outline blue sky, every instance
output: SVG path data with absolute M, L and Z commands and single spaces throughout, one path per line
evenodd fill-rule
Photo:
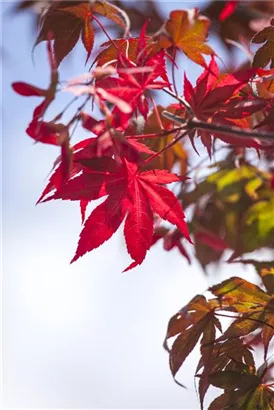
M 182 389 L 173 382 L 168 366 L 168 354 L 161 348 L 168 319 L 197 293 L 203 292 L 216 277 L 207 279 L 195 263 L 190 268 L 184 259 L 175 251 L 167 253 L 162 250 L 162 244 L 153 247 L 142 265 L 126 274 L 120 273 L 129 263 L 121 230 L 109 241 L 71 266 L 69 262 L 75 250 L 80 229 L 80 214 L 77 204 L 60 201 L 34 206 L 43 189 L 53 162 L 58 154 L 55 148 L 36 144 L 24 133 L 38 100 L 34 98 L 23 98 L 13 92 L 10 85 L 14 81 L 26 81 L 42 87 L 47 85 L 49 75 L 44 44 L 36 48 L 34 65 L 31 56 L 34 34 L 29 27 L 31 21 L 27 15 L 9 17 L 5 15 L 11 3 L 2 2 L 2 46 L 7 53 L 2 65 L 2 173 L 3 305 L 3 407 L 8 408 L 170 408 L 198 409 L 198 402 L 193 381 L 194 370 L 198 356 L 198 350 L 187 360 L 179 381 L 188 386 L 188 390 Z M 62 78 L 66 79 L 85 72 L 83 50 L 79 46 L 61 67 Z M 184 66 L 193 82 L 200 69 L 187 62 Z M 219 273 L 218 280 L 232 273 L 226 269 Z M 179 8 L 178 4 L 169 2 L 169 8 Z M 161 3 L 162 11 L 167 13 L 166 3 Z M 234 274 L 240 274 L 234 267 Z M 207 396 L 212 399 L 214 392 Z

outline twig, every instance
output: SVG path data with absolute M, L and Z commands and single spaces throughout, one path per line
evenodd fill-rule
M 257 138 L 263 140 L 274 140 L 274 132 L 259 132 L 255 130 L 249 129 L 243 129 L 239 127 L 235 126 L 227 126 L 220 124 L 212 123 L 208 123 L 200 120 L 195 117 L 187 120 L 171 113 L 167 111 L 163 111 L 162 115 L 169 119 L 181 124 L 189 130 L 205 130 L 211 132 L 216 132 L 229 135 L 234 135 L 242 137 L 246 137 Z
M 169 95 L 173 97 L 179 101 L 183 106 L 184 104 L 184 106 L 188 112 L 189 113 L 192 115 L 193 115 L 192 110 L 189 104 L 181 97 L 179 97 L 179 96 L 168 89 L 167 88 L 163 88 L 163 91 L 167 93 Z

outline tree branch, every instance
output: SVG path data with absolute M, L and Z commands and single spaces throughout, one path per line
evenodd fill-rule
M 260 140 L 274 140 L 274 132 L 262 132 L 264 131 L 258 132 L 257 130 L 247 129 L 243 129 L 239 127 L 235 126 L 228 126 L 220 124 L 213 123 L 209 123 L 200 120 L 195 117 L 191 118 L 192 119 L 187 120 L 171 113 L 167 111 L 163 111 L 162 115 L 169 119 L 174 121 L 185 126 L 189 130 L 203 130 L 211 132 L 217 132 L 228 135 L 234 135 L 242 137 L 246 137 L 257 138 Z

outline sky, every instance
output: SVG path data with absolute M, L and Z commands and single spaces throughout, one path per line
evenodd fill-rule
M 17 17 L 7 14 L 12 2 L 2 2 L 1 6 L 3 62 L 2 67 L 2 266 L 2 390 L 3 408 L 83 408 L 199 409 L 193 376 L 199 353 L 197 349 L 187 360 L 179 376 L 180 381 L 188 387 L 183 389 L 174 383 L 168 365 L 168 356 L 162 346 L 168 320 L 196 294 L 204 292 L 209 285 L 231 275 L 231 268 L 216 272 L 215 276 L 206 277 L 195 262 L 190 267 L 177 251 L 164 252 L 161 242 L 151 249 L 142 265 L 125 274 L 120 273 L 129 264 L 121 229 L 103 246 L 70 265 L 81 229 L 80 214 L 76 203 L 57 201 L 34 206 L 47 181 L 47 176 L 57 155 L 55 148 L 35 143 L 26 135 L 25 130 L 38 100 L 19 96 L 12 91 L 10 84 L 15 81 L 25 81 L 41 87 L 46 86 L 49 76 L 44 45 L 38 45 L 32 61 L 31 52 L 35 36 L 30 28 L 31 20 L 27 14 Z M 70 78 L 85 71 L 83 50 L 79 46 L 62 66 L 62 78 Z M 187 62 L 184 67 L 194 82 L 199 72 L 199 68 Z M 248 269 L 241 271 L 233 267 L 233 273 L 252 280 L 252 274 Z M 165 3 L 160 3 L 163 13 L 169 13 Z M 212 400 L 217 391 L 208 394 L 207 403 Z M 168 2 L 169 8 L 179 8 L 177 3 Z M 102 35 L 98 41 L 106 41 Z

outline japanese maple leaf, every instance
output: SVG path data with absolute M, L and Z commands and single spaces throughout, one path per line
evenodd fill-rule
M 167 76 L 165 61 L 165 52 L 161 51 L 155 55 L 148 57 L 146 50 L 146 37 L 145 35 L 146 25 L 143 26 L 137 45 L 137 56 L 134 63 L 124 53 L 120 53 L 118 57 L 118 70 L 119 77 L 117 78 L 110 77 L 96 82 L 96 86 L 102 88 L 122 100 L 129 102 L 133 111 L 138 110 L 146 119 L 149 108 L 148 101 L 145 94 L 148 90 L 160 89 L 170 86 Z M 132 69 L 136 68 L 136 74 L 132 74 Z M 163 80 L 157 80 L 160 76 Z
M 100 246 L 113 235 L 125 218 L 124 234 L 128 252 L 133 261 L 126 270 L 141 264 L 152 244 L 153 232 L 153 215 L 156 214 L 177 227 L 184 235 L 190 241 L 184 213 L 180 204 L 174 194 L 162 185 L 181 180 L 178 176 L 163 170 L 148 171 L 139 173 L 137 165 L 125 161 L 122 165 L 109 157 L 79 159 L 84 171 L 79 175 L 68 181 L 66 185 L 61 186 L 55 193 L 44 201 L 55 199 L 88 201 L 108 195 L 106 200 L 96 208 L 92 212 L 86 221 L 80 236 L 76 253 L 71 262 L 75 261 L 86 253 Z
M 189 304 L 184 307 L 170 319 L 165 340 L 164 345 L 170 356 L 170 369 L 174 378 L 178 371 L 201 337 L 201 346 L 202 364 L 199 368 L 204 367 L 199 388 L 200 401 L 203 409 L 203 400 L 206 392 L 209 386 L 208 377 L 208 371 L 210 367 L 210 363 L 217 329 L 221 331 L 221 325 L 218 319 L 215 315 L 215 310 L 218 306 L 218 302 L 214 300 L 207 301 L 205 297 L 201 295 L 197 295 L 191 300 Z M 167 344 L 168 339 L 172 338 L 176 337 L 170 349 Z
M 258 67 L 265 68 L 270 62 L 270 68 L 274 68 L 274 56 L 273 52 L 274 36 L 274 19 L 272 19 L 269 26 L 264 28 L 262 30 L 255 34 L 251 41 L 256 44 L 263 44 L 256 52 L 253 61 L 253 67 Z
M 124 71 L 119 71 L 119 78 L 112 78 L 112 77 L 98 81 L 96 85 L 122 100 L 129 102 L 133 111 L 138 110 L 144 117 L 146 120 L 149 109 L 149 105 L 145 93 L 149 90 L 161 89 L 170 85 L 167 81 L 157 80 L 157 79 L 165 70 L 164 63 L 165 65 L 164 57 L 164 53 L 159 53 L 158 55 L 151 58 L 143 65 L 149 69 L 140 74 L 132 74 L 124 69 Z M 123 65 L 132 68 L 134 67 L 133 63 L 123 57 L 119 57 Z
M 158 47 L 165 49 L 172 47 L 179 49 L 185 53 L 189 59 L 206 68 L 206 63 L 203 54 L 208 55 L 213 55 L 215 54 L 211 47 L 206 44 L 206 40 L 210 24 L 210 20 L 206 17 L 199 14 L 199 9 L 197 8 L 187 10 L 175 10 L 171 12 L 169 18 L 160 30 L 154 36 L 155 41 L 154 49 Z
M 248 123 L 245 118 L 246 117 L 261 109 L 266 105 L 266 101 L 248 99 L 247 101 L 239 95 L 239 91 L 244 87 L 255 72 L 254 70 L 249 70 L 228 74 L 220 75 L 219 69 L 213 56 L 209 65 L 199 77 L 194 88 L 185 75 L 184 85 L 184 96 L 191 109 L 193 115 L 197 118 L 205 122 L 230 126 L 236 125 L 243 128 L 248 128 Z M 220 132 L 198 131 L 197 132 L 210 155 L 213 137 L 218 138 L 225 142 L 233 145 L 247 147 L 262 148 L 261 144 L 254 139 L 236 136 L 228 136 Z M 191 132 L 190 136 L 193 141 L 195 132 Z
M 217 371 L 211 374 L 209 378 L 211 384 L 216 387 L 223 389 L 224 393 L 213 401 L 207 409 L 212 410 L 222 409 L 227 410 L 231 409 L 244 410 L 249 409 L 272 410 L 274 403 L 274 397 L 273 382 L 270 378 L 268 372 L 271 366 L 268 362 L 266 362 L 256 370 L 253 366 L 242 365 L 240 369 L 234 370 Z
M 87 52 L 87 62 L 93 48 L 94 40 L 94 30 L 91 22 L 93 17 L 93 13 L 98 13 L 110 19 L 123 28 L 127 32 L 129 28 L 129 23 L 126 14 L 114 5 L 105 1 L 95 1 L 94 2 L 86 1 L 53 1 L 46 11 L 42 16 L 40 32 L 35 43 L 35 46 L 48 38 L 49 32 L 53 36 L 54 42 L 54 52 L 57 64 L 58 66 L 64 58 L 74 47 L 81 35 L 82 42 Z
M 266 357 L 269 344 L 274 335 L 274 330 L 273 326 L 274 322 L 273 314 L 274 310 L 273 297 L 254 284 L 237 277 L 233 277 L 221 283 L 210 288 L 209 290 L 222 301 L 222 304 L 227 305 L 225 309 L 238 312 L 242 315 L 231 324 L 223 335 L 219 340 L 232 339 L 247 335 L 257 329 L 262 327 L 262 339 L 265 350 L 265 357 Z

